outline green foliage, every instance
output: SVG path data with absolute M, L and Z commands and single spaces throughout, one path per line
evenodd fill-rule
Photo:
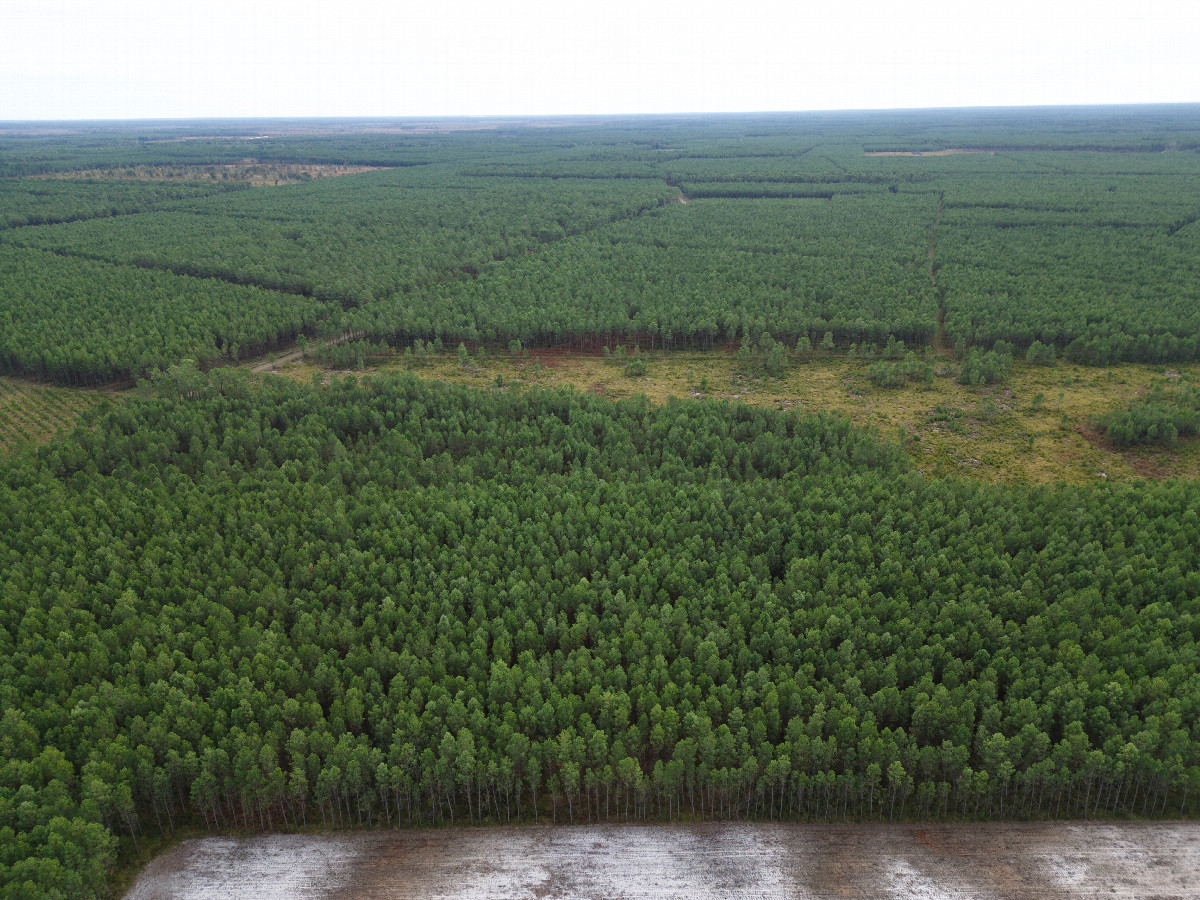
M 905 345 L 903 341 L 897 341 L 894 335 L 888 335 L 887 341 L 882 353 L 882 359 L 895 361 L 903 358 L 905 354 Z
M 417 364 L 422 366 L 427 365 L 434 352 L 432 342 L 428 343 L 417 337 L 413 342 L 411 350 L 411 358 Z M 406 351 L 406 356 L 410 355 Z
M 1196 357 L 1200 310 L 1200 278 L 1194 265 L 1193 225 L 1180 224 L 1195 217 L 1194 184 L 1199 173 L 1190 154 L 1163 154 L 1163 159 L 1102 153 L 1056 154 L 1022 154 L 1024 166 L 1051 165 L 1055 171 L 975 174 L 944 181 L 945 203 L 937 234 L 938 287 L 944 294 L 947 332 L 987 346 L 1001 338 L 1027 344 L 1034 340 L 1065 349 L 1071 360 L 1101 366 L 1120 360 L 1150 361 Z
M 1200 133 L 1191 110 L 1025 111 L 670 121 L 429 135 L 296 135 L 246 143 L 251 124 L 97 128 L 78 135 L 32 136 L 0 123 L 0 176 L 115 165 L 214 164 L 245 159 L 352 162 L 393 168 L 281 188 L 220 192 L 217 185 L 6 181 L 0 194 L 0 370 L 74 382 L 159 373 L 125 404 L 89 414 L 82 429 L 0 466 L 0 895 L 86 897 L 101 893 L 119 845 L 194 824 L 216 831 L 586 818 L 757 817 L 792 820 L 1195 814 L 1200 755 L 1196 482 L 1010 488 L 919 478 L 900 452 L 834 418 L 765 412 L 717 402 L 621 403 L 536 390 L 474 392 L 397 377 L 336 378 L 327 388 L 204 368 L 318 329 L 328 363 L 360 369 L 396 344 L 416 363 L 464 341 L 527 355 L 529 346 L 714 347 L 742 338 L 741 369 L 774 377 L 796 360 L 855 346 L 877 384 L 930 381 L 933 369 L 906 349 L 944 339 L 957 347 L 965 384 L 997 384 L 1022 345 L 1029 363 L 1194 359 L 1200 353 L 1195 194 Z M 1166 384 L 1100 422 L 1113 442 L 1170 441 L 1197 430 L 1195 389 Z M 871 158 L 863 150 L 1001 149 L 998 154 Z M 965 431 L 965 412 L 938 404 L 929 425 Z M 605 357 L 634 374 L 644 361 L 620 347 Z
M 318 347 L 312 354 L 317 361 L 336 369 L 361 369 L 368 365 L 376 365 L 392 358 L 395 353 L 394 349 L 382 343 L 358 340 L 351 340 L 338 343 L 327 343 Z M 420 361 L 425 361 L 425 352 L 423 347 L 415 354 Z
M 756 336 L 765 329 L 792 342 L 800 334 L 834 329 L 848 340 L 879 339 L 892 332 L 925 341 L 936 329 L 936 304 L 918 262 L 928 243 L 920 222 L 934 213 L 930 198 L 905 196 L 881 210 L 864 198 L 848 198 L 840 205 L 795 206 L 791 201 L 717 200 L 687 205 L 673 204 L 561 240 L 536 253 L 512 255 L 483 265 L 477 276 L 432 283 L 349 312 L 349 326 L 385 336 L 401 336 L 438 327 L 470 337 L 501 339 L 515 333 L 544 344 L 571 344 L 585 335 L 599 335 L 604 344 L 640 341 L 647 349 L 690 347 L 709 349 L 745 330 Z
M 648 370 L 645 358 L 639 346 L 635 346 L 632 351 L 627 351 L 626 345 L 617 345 L 613 351 L 606 345 L 602 350 L 605 361 L 611 365 L 620 366 L 625 377 L 636 378 L 644 377 Z
M 764 373 L 770 377 L 776 378 L 782 375 L 786 368 L 786 362 L 787 356 L 784 344 L 771 338 L 770 333 L 764 332 L 760 341 L 760 351 L 762 355 L 762 366 Z
M 1040 341 L 1035 340 L 1028 348 L 1026 352 L 1026 360 L 1029 365 L 1034 366 L 1051 367 L 1056 364 L 1056 356 L 1053 347 L 1044 344 Z
M 406 377 L 344 378 L 323 389 L 272 378 L 254 390 L 234 371 L 170 372 L 170 395 L 135 397 L 57 442 L 0 467 L 0 557 L 1 823 L 7 889 L 84 895 L 100 886 L 115 843 L 192 821 L 214 830 L 584 818 L 708 816 L 822 820 L 834 810 L 865 819 L 967 815 L 1017 817 L 1194 809 L 1199 655 L 1193 623 L 1197 610 L 1196 482 L 1009 488 L 917 477 L 900 453 L 835 418 L 778 413 L 718 402 L 612 403 L 569 392 L 476 392 Z
M 1200 387 L 1186 382 L 1174 384 L 1166 381 L 1158 381 L 1144 397 L 1132 398 L 1125 409 L 1118 409 L 1092 420 L 1093 426 L 1104 430 L 1106 441 L 1119 446 L 1153 444 L 1174 447 L 1180 437 L 1191 437 L 1200 433 Z
M 0 378 L 0 455 L 12 452 L 22 447 L 41 442 L 71 428 L 84 410 L 107 399 L 105 394 L 92 391 L 69 389 L 7 378 Z
M 919 383 L 926 386 L 932 386 L 934 378 L 934 366 L 917 358 L 914 352 L 908 351 L 901 362 L 890 362 L 882 361 L 874 363 L 868 367 L 867 376 L 872 382 L 881 387 L 897 387 L 912 383 Z M 885 352 L 885 358 L 889 358 Z
M 467 178 L 441 167 L 414 167 L 321 180 L 280 190 L 263 188 L 221 195 L 139 215 L 5 232 L 6 240 L 27 246 L 203 277 L 215 277 L 357 306 L 476 270 L 486 262 L 535 249 L 544 242 L 561 239 L 573 231 L 665 204 L 671 190 L 662 183 L 623 180 Z M 431 338 L 434 328 L 410 331 Z
M 736 358 L 739 370 L 746 374 L 762 374 L 772 378 L 780 377 L 786 371 L 787 353 L 785 345 L 774 338 L 764 330 L 757 341 L 751 341 L 748 336 L 744 338 Z
M 206 362 L 222 358 L 236 344 L 244 348 L 274 344 L 317 322 L 321 304 L 312 299 L 206 279 L 196 279 L 0 246 L 0 372 L 47 378 L 67 384 L 85 384 L 139 376 L 187 357 Z
M 1011 372 L 1012 356 L 1008 353 L 995 350 L 984 351 L 977 347 L 971 347 L 960 360 L 959 383 L 966 385 L 981 386 L 1003 382 Z
M 10 179 L 0 186 L 0 242 L 265 288 L 328 301 L 329 329 L 407 347 L 413 339 L 578 346 L 640 341 L 647 348 L 711 348 L 742 333 L 769 331 L 790 346 L 801 336 L 831 334 L 840 346 L 901 342 L 918 348 L 940 336 L 956 346 L 1039 343 L 1079 363 L 1185 360 L 1200 356 L 1200 275 L 1195 260 L 1197 160 L 1195 126 L 1186 111 L 1142 110 L 1081 120 L 1069 111 L 1018 119 L 966 112 L 906 113 L 898 117 L 768 118 L 531 128 L 449 135 L 296 135 L 249 142 L 206 128 L 103 127 L 86 135 L 28 136 L 0 126 L 5 151 L 0 174 L 16 175 L 84 168 L 243 162 L 251 145 L 258 162 L 361 163 L 389 168 L 273 189 L 211 183 Z M 864 147 L 1009 149 L 1005 152 L 917 158 L 865 156 Z M 696 203 L 672 203 L 682 188 Z
M 31 180 L 0 179 L 0 229 L 69 222 L 145 212 L 168 202 L 199 198 L 230 190 L 246 189 L 248 185 L 224 186 L 207 186 L 194 182 L 149 182 L 106 180 Z

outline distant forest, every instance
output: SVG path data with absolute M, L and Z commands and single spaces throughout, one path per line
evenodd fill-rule
M 188 357 L 210 364 L 307 336 L 359 335 L 408 347 L 415 339 L 574 347 L 714 348 L 768 333 L 789 344 L 831 333 L 839 346 L 897 340 L 959 348 L 1040 341 L 1079 363 L 1186 361 L 1200 356 L 1200 126 L 1193 106 L 1134 109 L 641 119 L 535 128 L 514 121 L 503 127 L 352 135 L 267 122 L 198 128 L 184 135 L 136 126 L 50 136 L 0 127 L 0 261 L 6 270 L 0 301 L 0 370 L 79 384 L 138 376 Z M 373 166 L 372 171 L 271 186 L 222 179 L 218 168 L 244 169 L 256 165 Z M 77 285 L 95 280 L 100 265 L 131 286 L 123 296 L 90 296 Z M 117 336 L 105 322 L 123 315 L 138 331 Z M 177 283 L 187 303 L 171 303 L 158 286 Z M 159 181 L 124 177 L 153 169 L 169 173 Z

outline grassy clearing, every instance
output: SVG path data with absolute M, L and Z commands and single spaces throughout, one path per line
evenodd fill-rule
M 785 409 L 840 410 L 858 424 L 873 427 L 889 438 L 901 436 L 920 469 L 930 475 L 960 475 L 991 482 L 1085 482 L 1106 479 L 1193 477 L 1200 475 L 1200 441 L 1184 441 L 1178 449 L 1109 447 L 1087 424 L 1089 417 L 1125 403 L 1163 372 L 1163 367 L 1131 364 L 1099 369 L 1061 363 L 1051 368 L 1028 367 L 1018 360 L 1005 384 L 984 388 L 965 387 L 954 380 L 955 362 L 950 356 L 937 357 L 934 386 L 877 387 L 866 378 L 867 361 L 836 358 L 792 365 L 778 380 L 740 375 L 733 356 L 721 353 L 648 354 L 645 377 L 627 377 L 620 365 L 597 357 L 534 352 L 529 358 L 514 359 L 508 353 L 493 353 L 464 369 L 451 352 L 421 365 L 393 362 L 380 369 L 410 368 L 420 376 L 485 387 L 522 385 L 567 386 L 619 399 L 641 393 L 660 404 L 670 397 L 705 396 Z M 306 381 L 319 369 L 306 361 L 280 365 L 278 374 Z M 1182 369 L 1200 374 L 1200 365 Z
M 200 165 L 177 164 L 157 165 L 135 165 L 65 171 L 36 177 L 46 179 L 103 179 L 107 180 L 245 182 L 253 186 L 272 186 L 299 183 L 321 178 L 338 176 L 376 170 L 381 167 L 332 164 L 288 164 L 247 161 L 240 163 Z
M 40 444 L 73 427 L 81 414 L 90 407 L 114 396 L 112 392 L 74 389 L 42 384 L 0 376 L 0 455 L 11 453 L 25 446 Z

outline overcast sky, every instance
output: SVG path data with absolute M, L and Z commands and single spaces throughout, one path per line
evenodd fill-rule
M 749 0 L 711 4 L 702 0 L 412 0 L 323 2 L 259 0 L 0 0 L 0 119 L 54 119 L 237 116 L 406 116 L 781 110 L 1200 101 L 1200 0 L 925 0 L 921 2 L 866 0 Z

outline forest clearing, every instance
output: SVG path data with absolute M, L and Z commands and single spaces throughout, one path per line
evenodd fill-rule
M 1195 876 L 1200 870 L 1200 826 L 1193 824 L 1077 824 L 1054 822 L 887 826 L 861 825 L 746 825 L 532 827 L 192 839 L 150 863 L 125 900 L 432 900 L 549 900 L 553 898 L 605 898 L 609 900 L 716 900 L 735 896 L 765 900 L 967 900 L 1191 900 L 1200 895 Z
M 903 445 L 919 469 L 932 477 L 958 476 L 992 482 L 1084 483 L 1110 479 L 1192 477 L 1200 473 L 1200 442 L 1188 438 L 1175 447 L 1114 447 L 1089 420 L 1144 393 L 1152 383 L 1176 376 L 1198 377 L 1200 366 L 1185 363 L 1171 368 L 1127 362 L 1102 369 L 1063 363 L 1054 369 L 1016 364 L 1005 384 L 981 387 L 962 385 L 952 376 L 955 361 L 949 353 L 931 355 L 939 375 L 931 384 L 881 388 L 870 380 L 868 361 L 843 358 L 819 359 L 790 367 L 777 378 L 741 370 L 734 353 L 681 351 L 644 354 L 645 374 L 631 378 L 620 364 L 597 355 L 535 350 L 521 357 L 501 350 L 474 353 L 465 367 L 456 354 L 428 354 L 419 361 L 399 354 L 373 362 L 364 369 L 341 369 L 281 352 L 277 362 L 251 361 L 251 368 L 308 383 L 315 375 L 407 371 L 426 378 L 490 390 L 567 387 L 616 400 L 643 395 L 656 404 L 684 398 L 707 398 L 799 412 L 834 411 Z

